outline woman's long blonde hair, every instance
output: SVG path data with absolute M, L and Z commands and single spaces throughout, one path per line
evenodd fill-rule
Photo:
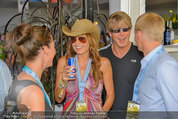
M 87 38 L 88 39 L 90 44 L 89 53 L 90 53 L 89 56 L 90 57 L 92 61 L 91 64 L 91 68 L 90 72 L 92 75 L 95 82 L 95 86 L 93 86 L 94 89 L 98 87 L 99 81 L 99 80 L 103 80 L 103 74 L 100 69 L 100 67 L 101 65 L 99 51 L 98 53 L 99 42 L 95 41 L 97 40 L 93 38 L 90 34 L 86 34 Z M 67 49 L 68 47 L 66 58 L 66 64 L 68 59 L 70 57 L 74 57 L 76 54 L 77 53 L 73 50 L 71 41 L 69 39 L 68 42 Z

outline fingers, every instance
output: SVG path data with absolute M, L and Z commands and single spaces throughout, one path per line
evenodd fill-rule
M 65 66 L 63 72 L 63 76 L 62 76 L 64 81 L 68 81 L 73 80 L 75 79 L 76 71 L 75 67 L 71 66 Z

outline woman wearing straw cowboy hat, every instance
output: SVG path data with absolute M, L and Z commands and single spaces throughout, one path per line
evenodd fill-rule
M 60 58 L 58 62 L 57 69 L 57 75 L 55 93 L 55 97 L 56 101 L 60 103 L 66 96 L 65 104 L 62 112 L 83 111 L 106 111 L 110 110 L 114 100 L 114 93 L 113 82 L 112 69 L 109 60 L 105 58 L 100 56 L 98 52 L 98 48 L 100 36 L 99 30 L 90 20 L 86 19 L 76 20 L 70 31 L 65 25 L 62 30 L 66 36 L 70 37 L 68 44 L 68 48 L 67 55 Z M 107 98 L 103 106 L 102 105 L 101 95 L 102 93 L 103 85 L 105 86 L 107 94 Z M 68 66 L 68 58 L 72 57 L 76 58 L 75 59 L 75 70 L 71 70 L 72 66 Z M 75 76 L 75 78 L 68 78 L 71 76 Z

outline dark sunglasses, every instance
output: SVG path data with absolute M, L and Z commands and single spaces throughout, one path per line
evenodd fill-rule
M 124 32 L 127 32 L 131 29 L 129 28 L 119 28 L 121 29 L 110 30 L 112 33 L 120 33 L 121 30 Z
M 86 40 L 88 40 L 84 37 L 78 37 L 78 39 L 81 43 L 86 43 Z M 76 42 L 77 38 L 77 37 L 71 37 L 71 42 L 74 43 Z

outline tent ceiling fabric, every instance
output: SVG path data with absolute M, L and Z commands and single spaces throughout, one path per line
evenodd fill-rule
M 170 3 L 177 3 L 178 1 L 176 0 L 146 0 L 146 5 L 150 6 L 151 5 L 165 4 Z

